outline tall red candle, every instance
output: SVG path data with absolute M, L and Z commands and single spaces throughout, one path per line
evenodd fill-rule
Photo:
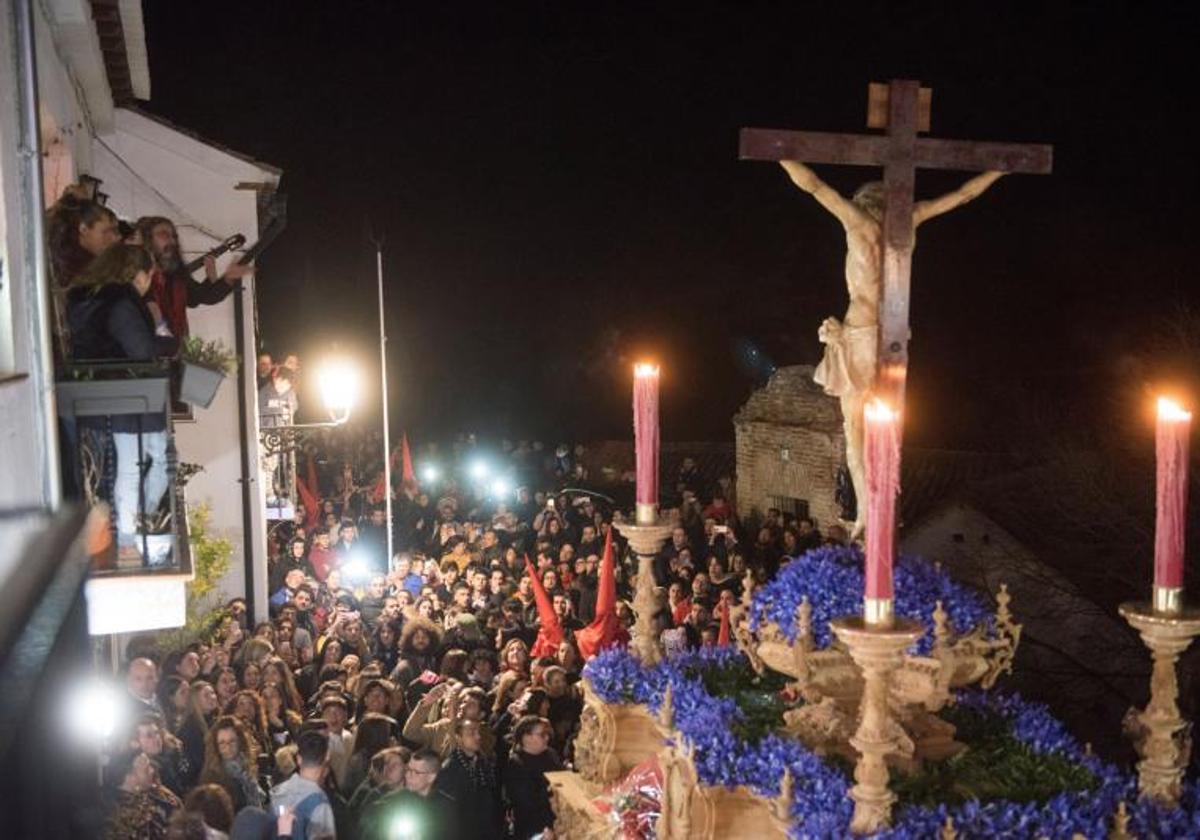
M 1156 514 L 1154 583 L 1156 590 L 1180 590 L 1183 586 L 1184 541 L 1188 474 L 1188 455 L 1191 414 L 1169 399 L 1159 398 L 1158 403 L 1156 433 L 1156 465 L 1157 507 Z
M 867 600 L 866 618 L 870 621 L 889 620 L 891 615 L 890 603 L 881 609 L 879 602 L 893 600 L 893 567 L 895 540 L 895 504 L 898 491 L 900 455 L 898 414 L 880 400 L 874 400 L 865 407 L 865 467 L 867 490 L 865 596 Z
M 659 500 L 658 476 L 659 454 L 659 367 L 645 363 L 634 365 L 633 405 L 636 463 L 636 500 L 638 507 L 639 519 L 644 519 L 651 506 L 657 505 Z

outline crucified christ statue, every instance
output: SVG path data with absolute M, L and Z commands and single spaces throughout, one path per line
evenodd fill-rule
M 860 187 L 849 201 L 822 181 L 805 164 L 785 159 L 781 164 L 796 185 L 808 193 L 841 222 L 847 237 L 845 272 L 850 302 L 844 320 L 828 317 L 819 328 L 818 337 L 825 346 L 824 356 L 814 373 L 814 380 L 829 394 L 839 398 L 843 418 L 847 464 L 857 500 L 857 514 L 851 538 L 860 538 L 864 529 L 867 494 L 863 453 L 863 410 L 868 395 L 875 381 L 878 364 L 879 308 L 882 283 L 883 221 L 885 203 L 884 182 L 869 182 Z M 1004 173 L 990 170 L 969 180 L 958 189 L 932 200 L 916 202 L 912 208 L 913 231 L 923 222 L 955 208 L 979 196 Z

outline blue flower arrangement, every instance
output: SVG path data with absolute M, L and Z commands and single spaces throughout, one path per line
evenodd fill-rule
M 819 649 L 831 643 L 830 619 L 862 614 L 864 585 L 863 554 L 859 548 L 838 546 L 814 549 L 786 565 L 771 582 L 755 590 L 750 611 L 751 630 L 756 630 L 765 622 L 775 622 L 789 641 L 794 641 L 797 633 L 796 612 L 805 595 L 811 604 L 814 642 Z M 917 643 L 917 653 L 926 654 L 932 649 L 933 612 L 940 599 L 955 633 L 965 634 L 978 627 L 992 628 L 993 617 L 985 601 L 977 591 L 954 581 L 949 575 L 919 557 L 900 556 L 894 569 L 896 615 L 920 621 L 928 631 Z
M 609 703 L 642 702 L 657 714 L 667 685 L 671 686 L 675 725 L 680 735 L 692 749 L 699 780 L 705 785 L 734 787 L 742 784 L 765 796 L 778 796 L 785 770 L 791 769 L 794 782 L 793 817 L 806 831 L 798 837 L 844 837 L 852 811 L 847 778 L 839 769 L 823 761 L 797 741 L 771 733 L 754 744 L 738 739 L 730 729 L 744 715 L 733 700 L 709 695 L 699 674 L 706 669 L 746 663 L 744 656 L 733 647 L 712 647 L 682 654 L 647 669 L 625 649 L 607 649 L 590 661 L 584 671 L 598 697 Z
M 677 732 L 691 748 L 701 782 L 707 785 L 746 786 L 765 797 L 778 795 L 785 770 L 791 769 L 794 785 L 792 837 L 798 838 L 847 838 L 854 803 L 847 797 L 851 782 L 840 768 L 816 756 L 797 741 L 770 734 L 754 742 L 739 739 L 730 729 L 744 714 L 732 700 L 708 694 L 701 676 L 706 669 L 743 665 L 744 657 L 734 648 L 707 648 L 677 656 L 648 669 L 625 650 L 611 648 L 590 661 L 584 672 L 599 698 L 611 703 L 642 703 L 657 713 L 667 686 L 671 685 Z M 937 837 L 948 816 L 952 817 L 960 837 L 1021 838 L 1107 837 L 1119 801 L 1128 803 L 1131 831 L 1138 837 L 1187 838 L 1200 836 L 1200 791 L 1194 782 L 1186 783 L 1180 808 L 1167 810 L 1137 797 L 1136 776 L 1089 755 L 1047 708 L 1008 693 L 971 690 L 957 695 L 959 706 L 998 716 L 1008 723 L 1011 736 L 1035 754 L 1060 756 L 1086 769 L 1096 781 L 1089 790 L 1067 791 L 1037 802 L 969 801 L 953 806 L 909 806 L 896 809 L 893 826 L 876 836 L 893 840 Z

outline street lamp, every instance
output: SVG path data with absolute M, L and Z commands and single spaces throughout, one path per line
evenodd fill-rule
M 318 386 L 323 404 L 330 417 L 329 421 L 323 422 L 265 427 L 260 429 L 260 444 L 264 454 L 275 455 L 294 451 L 305 436 L 316 430 L 332 428 L 345 424 L 349 419 L 358 391 L 358 371 L 351 363 L 343 359 L 332 359 L 319 366 L 317 376 Z
M 322 401 L 330 416 L 333 425 L 339 425 L 347 421 L 357 397 L 358 385 L 357 370 L 344 359 L 334 359 L 326 362 L 318 371 L 317 377 Z

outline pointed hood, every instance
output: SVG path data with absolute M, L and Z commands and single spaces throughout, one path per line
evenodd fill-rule
M 616 602 L 615 562 L 612 540 L 612 530 L 611 525 L 607 532 L 604 553 L 600 568 L 595 618 L 591 624 L 575 633 L 575 637 L 580 652 L 585 661 L 590 659 L 604 649 L 615 645 L 628 643 L 629 635 L 621 624 L 616 612 Z
M 558 617 L 553 608 L 552 602 L 527 555 L 525 559 L 527 572 L 530 577 L 538 613 L 540 626 L 537 638 L 530 652 L 531 657 L 555 655 L 563 639 L 563 631 Z

